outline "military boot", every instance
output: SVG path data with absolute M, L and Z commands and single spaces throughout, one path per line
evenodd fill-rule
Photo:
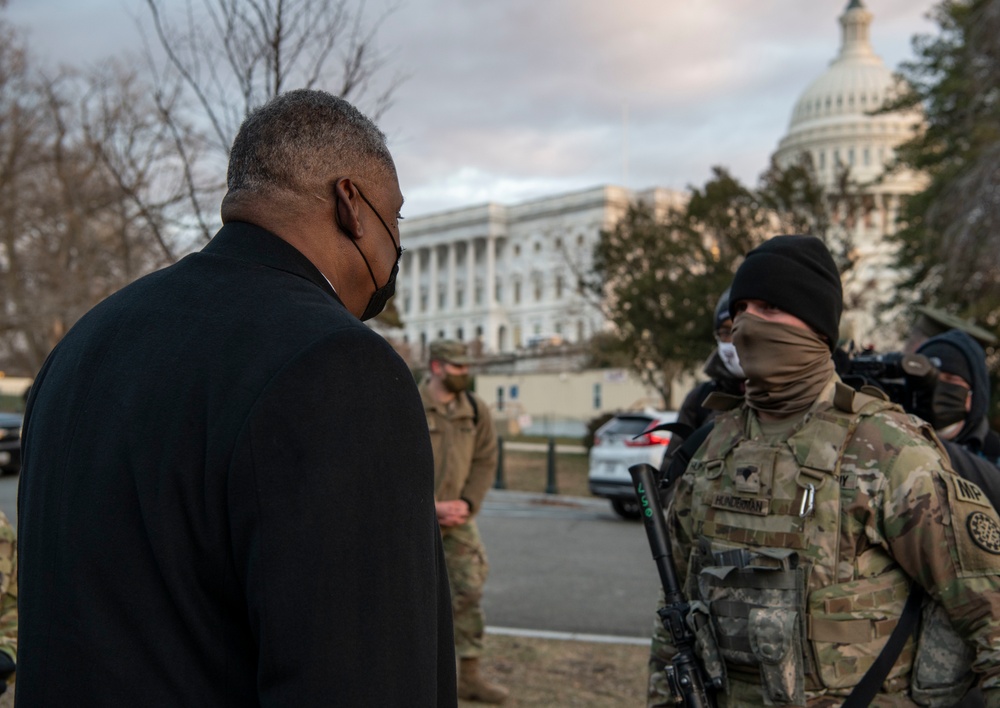
M 471 658 L 461 658 L 460 663 L 458 691 L 458 697 L 465 700 L 472 700 L 490 704 L 502 704 L 508 696 L 508 690 L 504 687 L 487 682 L 479 673 L 479 658 L 473 657 Z

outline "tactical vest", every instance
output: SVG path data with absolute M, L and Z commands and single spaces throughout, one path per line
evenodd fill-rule
M 769 705 L 804 705 L 806 690 L 846 697 L 876 659 L 899 620 L 912 582 L 883 549 L 874 546 L 857 556 L 853 548 L 840 548 L 843 504 L 851 503 L 857 493 L 850 471 L 842 476 L 841 461 L 853 434 L 865 417 L 897 407 L 882 399 L 838 386 L 834 405 L 818 406 L 786 441 L 773 445 L 747 435 L 747 416 L 737 409 L 717 416 L 714 431 L 689 464 L 694 474 L 692 501 L 704 514 L 694 522 L 694 537 L 700 540 L 691 551 L 686 591 L 697 607 L 707 612 L 712 621 L 702 624 L 714 633 L 713 642 L 699 641 L 706 665 L 722 666 L 728 704 L 760 703 L 762 690 Z M 912 636 L 883 684 L 883 693 L 909 694 L 919 706 L 953 705 L 969 686 L 961 683 L 971 660 L 959 650 L 954 657 L 934 656 L 933 670 L 922 691 L 911 685 L 914 664 L 921 665 Z M 935 631 L 961 641 L 937 607 Z M 714 642 L 718 657 L 703 648 Z M 936 606 L 930 605 L 924 615 L 929 620 Z

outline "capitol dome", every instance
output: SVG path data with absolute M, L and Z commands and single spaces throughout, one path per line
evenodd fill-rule
M 810 153 L 820 181 L 826 187 L 833 186 L 841 169 L 848 166 L 852 179 L 859 184 L 871 183 L 882 174 L 884 167 L 892 160 L 894 147 L 912 136 L 922 117 L 916 112 L 873 115 L 868 114 L 879 107 L 891 93 L 895 84 L 894 76 L 871 47 L 869 34 L 873 16 L 859 0 L 851 0 L 839 19 L 842 29 L 840 51 L 827 70 L 807 87 L 795 105 L 787 133 L 780 142 L 774 157 L 779 165 L 786 166 L 796 161 L 803 152 Z M 873 188 L 878 192 L 910 193 L 919 188 L 912 174 L 898 174 Z

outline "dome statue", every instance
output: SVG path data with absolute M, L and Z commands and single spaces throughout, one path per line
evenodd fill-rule
M 915 112 L 869 115 L 891 95 L 895 84 L 894 76 L 870 45 L 870 32 L 873 16 L 860 0 L 851 0 L 839 20 L 842 29 L 840 50 L 825 73 L 813 81 L 801 95 L 793 110 L 787 134 L 781 139 L 775 158 L 782 167 L 792 163 L 804 152 L 809 152 L 822 185 L 829 187 L 835 185 L 839 172 L 849 167 L 852 179 L 859 184 L 871 183 L 879 177 L 892 159 L 895 146 L 911 136 L 921 123 L 921 115 Z M 893 174 L 888 184 L 879 184 L 878 192 L 909 193 L 920 189 L 920 182 L 910 173 Z
M 924 176 L 902 168 L 887 173 L 885 168 L 893 162 L 895 148 L 922 127 L 922 114 L 918 111 L 871 114 L 888 100 L 896 88 L 896 78 L 873 49 L 869 38 L 873 16 L 861 0 L 850 0 L 839 20 L 841 27 L 841 47 L 828 69 L 806 88 L 794 107 L 787 133 L 780 141 L 773 159 L 784 168 L 798 161 L 805 152 L 810 156 L 820 184 L 827 190 L 832 208 L 833 230 L 829 233 L 849 266 L 843 276 L 845 304 L 844 321 L 854 332 L 859 346 L 873 345 L 882 350 L 898 347 L 897 325 L 907 319 L 900 307 L 886 309 L 893 300 L 900 275 L 894 270 L 894 246 L 887 237 L 896 231 L 901 196 L 920 191 L 925 183 Z M 839 182 L 846 169 L 852 184 L 847 190 L 865 195 L 850 206 L 838 200 Z

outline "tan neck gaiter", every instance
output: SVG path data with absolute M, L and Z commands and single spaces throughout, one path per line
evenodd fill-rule
M 756 411 L 783 417 L 804 412 L 813 404 L 834 373 L 834 364 L 827 344 L 812 330 L 790 325 L 773 322 L 743 312 L 734 319 L 733 337 L 742 367 L 747 377 L 746 398 L 748 405 Z

